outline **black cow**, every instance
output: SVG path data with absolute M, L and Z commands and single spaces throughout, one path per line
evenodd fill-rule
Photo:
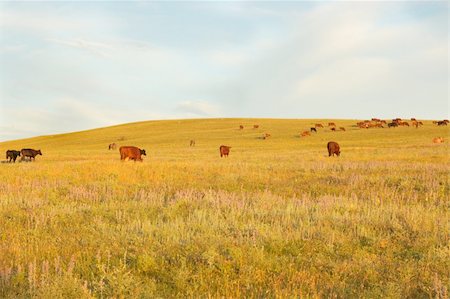
M 27 157 L 31 158 L 30 159 L 30 161 L 35 160 L 35 157 L 38 155 L 42 155 L 41 150 L 27 149 L 22 149 L 21 152 L 20 151 L 22 157 L 21 160 L 23 160 Z
M 16 160 L 19 155 L 20 157 L 20 151 L 12 150 L 7 150 L 6 153 L 6 158 L 8 161 L 9 162 L 13 161 L 15 163 Z
M 312 127 L 310 129 L 311 132 L 316 132 L 317 134 L 317 132 L 316 128 Z

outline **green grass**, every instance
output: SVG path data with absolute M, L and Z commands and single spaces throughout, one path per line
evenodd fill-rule
M 74 133 L 40 137 L 0 143 L 0 151 L 29 147 L 43 150 L 33 163 L 0 164 L 0 297 L 74 298 L 185 297 L 239 297 L 448 298 L 450 260 L 448 219 L 450 183 L 449 130 L 426 121 L 422 128 L 362 129 L 354 127 L 356 120 L 331 120 L 346 128 L 347 132 L 332 132 L 326 127 L 310 137 L 300 138 L 298 134 L 323 120 L 237 119 L 204 119 L 142 122 Z M 134 145 L 147 150 L 144 162 L 121 162 L 118 151 L 108 151 L 108 143 Z M 342 156 L 329 158 L 325 144 L 332 139 L 341 145 Z M 229 158 L 220 158 L 218 149 L 221 144 L 232 146 Z M 445 137 L 445 144 L 432 144 L 432 137 Z M 265 131 L 273 136 L 266 140 L 259 139 Z M 188 147 L 191 139 L 196 139 L 196 147 Z M 260 129 L 252 129 L 253 124 L 260 124 Z

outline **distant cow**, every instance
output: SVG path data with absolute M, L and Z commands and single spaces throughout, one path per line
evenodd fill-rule
M 434 138 L 433 139 L 433 143 L 443 143 L 444 142 L 444 138 L 440 137 L 436 137 Z
M 331 141 L 329 143 L 328 141 L 327 147 L 329 155 L 329 156 L 333 156 L 335 153 L 338 157 L 340 154 L 340 147 L 337 142 Z
M 15 164 L 15 162 L 17 158 L 21 154 L 20 151 L 12 150 L 7 150 L 6 153 L 6 158 L 8 161 L 9 162 L 13 161 Z
M 447 122 L 445 121 L 438 121 L 437 124 L 439 126 L 445 126 L 443 125 L 447 126 Z
M 321 124 L 315 124 L 315 128 L 323 128 L 323 125 Z
M 337 125 L 333 122 L 332 122 L 328 123 L 329 128 L 331 126 L 335 126 Z
M 416 118 L 411 118 L 411 121 L 417 121 Z
M 370 119 L 373 120 L 371 121 L 381 122 L 381 119 L 375 118 Z
M 195 146 L 195 140 L 190 140 L 190 145 L 191 147 Z
M 392 123 L 388 123 L 388 128 L 393 127 L 398 127 L 398 124 L 395 122 L 390 122 Z
M 268 133 L 264 133 L 262 137 L 263 139 L 267 139 L 268 138 L 272 136 Z
M 312 127 L 310 128 L 310 132 L 316 132 L 317 134 L 317 132 L 316 128 Z
M 343 127 L 338 128 L 342 131 L 346 131 L 347 130 Z
M 258 129 L 259 127 L 259 125 L 253 125 L 254 130 L 255 129 Z
M 111 150 L 115 150 L 117 146 L 115 143 L 111 143 L 113 144 L 109 144 L 108 149 Z
M 30 161 L 35 160 L 35 157 L 38 155 L 42 155 L 41 150 L 27 149 L 23 149 L 20 151 L 21 157 L 22 155 L 21 160 L 23 160 L 27 157 L 30 158 Z
M 333 127 L 332 126 L 331 131 L 336 131 L 336 129 L 337 128 Z
M 240 130 L 244 129 L 244 127 L 245 126 L 241 125 L 239 127 Z
M 303 137 L 310 136 L 311 135 L 309 131 L 305 131 L 301 133 L 302 138 Z
M 220 157 L 224 157 L 222 156 L 228 157 L 231 147 L 229 146 L 221 145 L 219 148 L 220 153 Z
M 142 155 L 146 156 L 146 151 L 143 149 L 139 149 L 138 147 L 132 146 L 121 146 L 119 149 L 121 160 L 126 160 L 126 159 L 143 162 Z

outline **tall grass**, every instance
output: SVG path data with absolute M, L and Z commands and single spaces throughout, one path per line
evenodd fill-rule
M 434 127 L 428 122 L 422 129 L 408 128 L 362 130 L 351 127 L 354 121 L 334 121 L 347 128 L 347 132 L 331 132 L 326 129 L 311 137 L 299 138 L 297 133 L 321 120 L 195 120 L 139 123 L 78 133 L 43 137 L 0 144 L 0 150 L 25 147 L 41 148 L 44 155 L 32 163 L 0 164 L 0 297 L 74 298 L 185 297 L 235 297 L 448 298 L 450 260 L 448 218 L 450 186 L 448 172 L 450 161 L 448 144 L 431 145 L 431 137 L 449 135 L 447 129 Z M 148 154 L 143 163 L 120 162 L 117 151 L 107 151 L 107 144 L 114 143 L 136 145 L 146 149 Z M 327 158 L 326 143 L 329 139 L 341 143 L 342 157 Z M 233 146 L 229 158 L 219 158 L 218 147 L 221 143 Z M 273 136 L 266 140 L 258 139 L 263 131 Z M 189 139 L 196 139 L 196 147 L 189 148 Z M 259 123 L 260 129 L 249 129 L 253 123 Z M 240 123 L 246 127 L 242 132 L 237 129 Z

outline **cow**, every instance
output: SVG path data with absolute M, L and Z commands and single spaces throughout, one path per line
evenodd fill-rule
M 381 122 L 381 120 L 377 118 L 373 118 L 370 120 L 377 122 Z
M 321 124 L 315 124 L 315 128 L 323 128 L 323 125 Z
M 240 130 L 243 130 L 244 128 L 243 124 L 242 126 L 241 124 L 239 127 Z
M 445 121 L 438 121 L 437 124 L 439 126 L 445 126 L 443 125 L 447 126 L 447 122 Z
M 302 138 L 303 137 L 310 136 L 311 135 L 309 131 L 305 131 L 301 133 Z
M 335 126 L 337 125 L 333 122 L 332 122 L 328 123 L 329 128 L 331 126 Z
M 28 157 L 30 160 L 31 161 L 36 159 L 34 158 L 38 155 L 42 155 L 41 150 L 27 149 L 21 149 L 20 154 L 21 152 L 21 161 L 26 159 L 24 158 Z
M 436 137 L 432 139 L 433 143 L 443 143 L 444 142 L 444 138 L 440 137 Z
M 115 143 L 111 143 L 110 145 L 109 143 L 108 149 L 111 150 L 115 150 L 117 146 Z
M 190 147 L 196 146 L 195 145 L 195 140 L 190 140 Z
M 226 156 L 224 157 L 228 157 L 231 147 L 229 146 L 222 145 L 219 147 L 220 157 Z
M 388 128 L 393 127 L 398 127 L 398 124 L 395 122 L 390 122 L 392 123 L 388 123 Z
M 449 123 L 450 121 L 448 119 L 444 119 L 443 122 Z
M 272 136 L 268 133 L 264 133 L 262 137 L 262 139 L 266 139 Z
M 312 127 L 310 129 L 311 132 L 316 132 L 317 134 L 317 132 L 316 128 Z
M 20 151 L 14 150 L 7 150 L 6 153 L 6 158 L 8 161 L 9 162 L 13 161 L 15 164 L 15 162 L 17 158 L 17 157 L 21 155 Z
M 331 131 L 336 131 L 336 129 L 337 128 L 333 127 L 332 126 Z
M 416 118 L 412 118 L 409 120 L 413 121 L 417 121 Z
M 253 125 L 254 130 L 255 129 L 258 129 L 259 127 L 259 125 Z
M 329 143 L 328 141 L 327 147 L 329 155 L 330 156 L 334 156 L 335 153 L 338 157 L 340 154 L 340 147 L 337 142 L 331 141 Z
M 338 128 L 342 131 L 346 131 L 347 130 L 343 127 Z
M 121 146 L 119 149 L 121 160 L 125 160 L 127 159 L 137 161 L 143 162 L 142 155 L 146 156 L 146 152 L 145 149 L 139 149 L 138 147 L 132 146 Z

